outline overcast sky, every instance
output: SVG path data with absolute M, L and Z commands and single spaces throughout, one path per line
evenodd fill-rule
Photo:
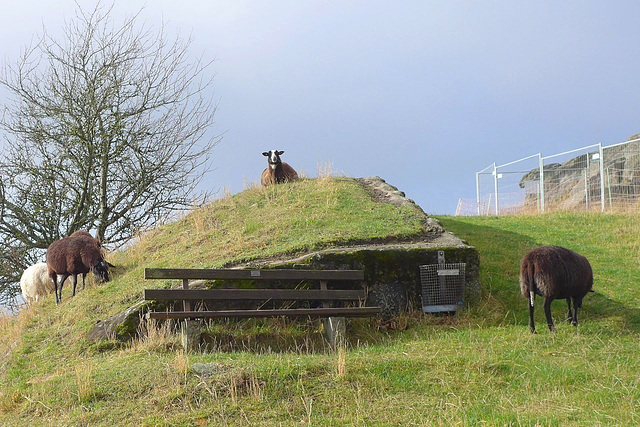
M 475 198 L 475 172 L 494 162 L 503 163 L 536 153 L 551 154 L 599 142 L 612 144 L 640 132 L 640 77 L 640 2 L 539 1 L 257 1 L 148 0 L 140 19 L 156 29 L 164 20 L 170 32 L 194 37 L 191 54 L 216 60 L 210 71 L 216 74 L 212 96 L 219 104 L 213 133 L 225 135 L 214 151 L 213 167 L 202 186 L 215 192 L 226 186 L 234 192 L 242 191 L 245 181 L 258 181 L 267 160 L 260 153 L 273 148 L 284 150 L 283 160 L 315 177 L 318 164 L 332 164 L 333 173 L 357 177 L 379 175 L 414 199 L 427 213 L 454 214 L 458 198 Z M 0 45 L 5 59 L 14 62 L 19 52 L 44 25 L 54 35 L 66 19 L 73 18 L 77 3 L 69 0 L 39 1 L 3 2 L 0 11 Z M 135 0 L 117 1 L 113 10 L 116 18 L 138 11 L 146 2 Z M 83 8 L 91 9 L 96 2 L 78 1 Z

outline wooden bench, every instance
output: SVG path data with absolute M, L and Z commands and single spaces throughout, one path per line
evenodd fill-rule
M 344 331 L 344 317 L 357 317 L 372 316 L 381 312 L 380 307 L 366 307 L 361 305 L 367 296 L 363 286 L 359 289 L 327 289 L 328 282 L 342 281 L 364 283 L 364 272 L 360 270 L 284 270 L 270 269 L 266 270 L 252 269 L 173 269 L 145 268 L 145 279 L 178 279 L 182 281 L 182 289 L 144 289 L 144 299 L 158 301 L 183 301 L 183 311 L 148 312 L 145 316 L 150 319 L 185 319 L 241 318 L 276 317 L 280 316 L 293 317 L 315 317 L 328 318 L 329 322 L 325 322 L 325 328 L 330 342 L 334 343 Z M 321 289 L 210 289 L 206 290 L 189 289 L 189 280 L 204 280 L 247 281 L 318 281 Z M 316 307 L 303 308 L 245 309 L 191 310 L 191 305 L 197 301 L 202 302 L 204 307 L 207 301 L 230 302 L 268 301 L 315 302 Z M 359 304 L 351 307 L 331 307 L 331 302 Z

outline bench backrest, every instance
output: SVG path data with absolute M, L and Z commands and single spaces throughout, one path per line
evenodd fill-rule
M 182 269 L 160 268 L 145 268 L 145 279 L 180 279 L 184 280 L 195 279 L 208 279 L 212 280 L 216 279 L 227 280 L 309 280 L 332 281 L 364 281 L 364 272 L 361 270 L 318 270 L 266 269 L 262 270 L 256 269 Z
M 366 296 L 365 290 L 311 290 L 289 289 L 216 289 L 206 290 L 184 289 L 144 289 L 144 300 L 262 300 L 293 301 L 310 301 L 314 300 L 319 301 L 323 300 L 328 301 L 332 300 L 349 301 L 363 300 Z

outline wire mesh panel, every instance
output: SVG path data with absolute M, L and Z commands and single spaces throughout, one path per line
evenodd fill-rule
M 476 211 L 478 215 L 498 215 L 555 211 L 559 210 L 572 211 L 621 211 L 640 212 L 640 134 L 632 137 L 627 141 L 607 146 L 596 144 L 548 156 L 537 154 L 500 165 L 493 164 L 476 173 L 477 206 Z M 470 211 L 463 209 L 465 205 L 459 201 L 457 214 Z
M 569 211 L 601 210 L 600 159 L 599 145 L 594 145 L 554 155 L 543 157 L 543 179 L 545 210 L 550 211 L 562 210 Z
M 437 264 L 423 265 L 419 266 L 420 270 L 422 292 L 423 306 L 424 312 L 447 312 L 457 310 L 458 306 L 462 304 L 465 278 L 465 263 L 447 263 L 443 264 Z
M 541 208 L 540 203 L 539 172 L 540 155 L 534 155 L 528 157 L 504 164 L 496 167 L 498 191 L 498 203 L 500 215 L 535 213 L 539 212 Z
M 464 198 L 460 198 L 457 205 L 456 209 L 455 216 L 474 216 L 478 215 L 478 206 L 477 199 Z
M 476 210 L 478 215 L 496 215 L 495 190 L 495 183 L 493 171 L 494 170 L 493 166 L 489 166 L 476 174 L 477 196 L 477 203 Z
M 607 210 L 614 211 L 640 211 L 640 141 L 636 140 L 603 148 L 604 168 L 604 177 L 603 182 L 605 190 L 605 206 Z

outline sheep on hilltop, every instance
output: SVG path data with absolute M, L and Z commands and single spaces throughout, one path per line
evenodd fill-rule
M 282 161 L 280 157 L 285 151 L 271 150 L 270 151 L 261 153 L 268 158 L 268 167 L 262 172 L 261 181 L 262 186 L 266 186 L 291 181 L 298 179 L 298 174 L 290 165 Z

